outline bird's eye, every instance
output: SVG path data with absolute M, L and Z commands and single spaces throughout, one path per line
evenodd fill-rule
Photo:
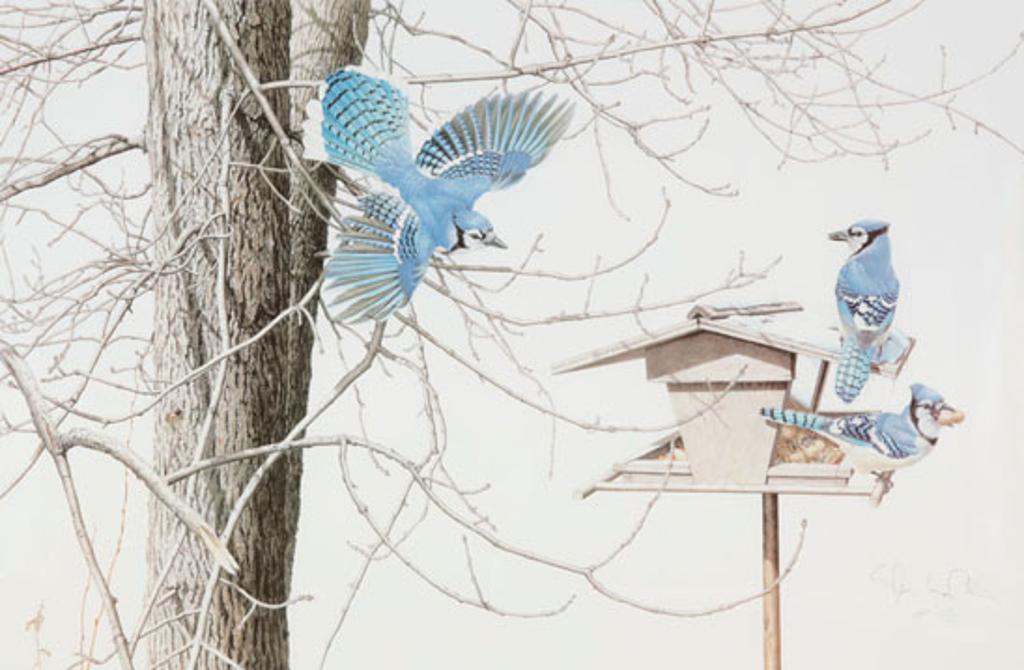
M 483 240 L 485 236 L 482 232 L 474 230 L 469 233 L 470 236 L 474 239 L 479 240 Z
M 860 236 L 864 234 L 864 230 L 857 228 L 853 229 L 851 229 L 850 234 L 853 236 Z

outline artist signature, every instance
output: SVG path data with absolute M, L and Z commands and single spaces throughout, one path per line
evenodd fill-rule
M 915 617 L 935 615 L 951 619 L 955 614 L 956 609 L 972 601 L 995 603 L 995 599 L 967 569 L 960 567 L 931 571 L 922 571 L 909 569 L 899 562 L 877 564 L 868 575 L 872 584 L 884 590 L 893 604 L 907 609 Z

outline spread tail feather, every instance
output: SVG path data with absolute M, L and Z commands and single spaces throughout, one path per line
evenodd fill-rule
M 303 125 L 304 156 L 377 175 L 386 181 L 393 183 L 395 175 L 413 167 L 408 138 L 408 101 L 398 88 L 385 80 L 368 75 L 352 67 L 336 71 L 321 85 L 318 99 L 311 100 L 307 106 L 307 117 Z
M 831 423 L 831 419 L 815 414 L 791 410 L 775 408 L 761 408 L 761 415 L 773 422 L 811 430 L 815 430 L 822 431 L 827 429 Z
M 843 343 L 842 358 L 837 369 L 835 380 L 835 392 L 844 402 L 851 403 L 859 394 L 869 378 L 875 347 L 862 348 L 854 337 L 845 337 Z

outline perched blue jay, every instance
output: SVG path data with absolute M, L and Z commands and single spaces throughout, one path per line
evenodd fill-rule
M 847 404 L 855 399 L 867 381 L 872 362 L 877 359 L 892 327 L 899 293 L 899 282 L 891 265 L 891 251 L 888 233 L 889 225 L 878 221 L 865 220 L 829 235 L 830 240 L 848 242 L 853 252 L 840 270 L 835 290 L 837 305 L 843 330 L 842 356 L 835 378 L 835 392 Z
M 763 408 L 760 413 L 772 422 L 794 426 L 818 433 L 836 442 L 845 455 L 845 461 L 861 472 L 887 472 L 913 464 L 931 452 L 937 441 L 940 427 L 958 424 L 964 420 L 964 414 L 948 405 L 939 393 L 921 384 L 913 384 L 911 388 L 911 402 L 901 414 L 887 413 L 857 414 L 833 418 L 791 410 Z
M 399 195 L 375 192 L 359 200 L 363 216 L 347 217 L 342 222 L 346 229 L 326 266 L 326 290 L 347 289 L 330 300 L 331 305 L 348 304 L 335 318 L 342 320 L 384 319 L 408 301 L 425 272 L 435 249 L 447 251 L 484 245 L 505 248 L 488 220 L 473 209 L 477 199 L 487 191 L 505 188 L 518 182 L 529 168 L 539 163 L 567 129 L 571 114 L 568 104 L 539 94 L 493 95 L 465 108 L 433 133 L 413 160 L 410 148 L 408 100 L 394 85 L 354 69 L 343 69 L 329 76 L 321 88 L 320 100 L 311 101 L 303 129 L 304 155 L 374 175 L 397 190 Z

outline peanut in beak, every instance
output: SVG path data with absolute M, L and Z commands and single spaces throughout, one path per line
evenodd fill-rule
M 936 419 L 937 423 L 943 426 L 953 426 L 963 422 L 966 418 L 964 412 L 946 406 L 939 414 L 938 418 Z

